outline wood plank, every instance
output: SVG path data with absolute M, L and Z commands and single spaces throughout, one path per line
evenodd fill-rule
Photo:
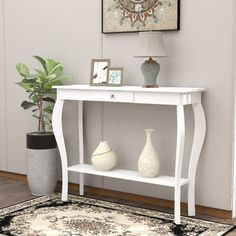
M 19 174 L 0 171 L 0 196 L 8 198 L 7 199 L 0 201 L 0 207 L 6 206 L 7 203 L 11 205 L 34 197 L 30 193 L 27 187 L 26 182 L 26 176 Z M 161 199 L 134 194 L 105 189 L 98 188 L 89 186 L 85 186 L 85 195 L 96 195 L 109 198 L 113 201 L 117 199 L 122 201 L 127 204 L 127 201 L 132 202 L 153 206 L 169 209 L 170 212 L 174 212 L 173 211 L 174 202 L 169 200 Z M 232 211 L 229 211 L 202 206 L 196 206 L 196 211 L 199 216 L 203 215 L 206 216 L 215 217 L 228 220 L 227 223 L 232 220 Z M 70 183 L 69 188 L 70 192 L 74 193 L 78 193 L 79 189 L 79 185 L 77 184 Z M 187 212 L 187 204 L 182 202 L 181 207 L 182 211 Z M 61 191 L 61 181 L 58 181 L 58 190 Z M 5 186 L 4 185 L 12 184 L 10 188 Z M 5 196 L 3 189 L 8 193 Z M 17 183 L 21 181 L 21 184 Z

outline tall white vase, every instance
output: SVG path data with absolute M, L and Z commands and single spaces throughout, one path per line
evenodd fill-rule
M 156 151 L 152 143 L 151 135 L 154 130 L 155 129 L 147 129 L 145 130 L 146 134 L 146 143 L 142 151 L 138 161 L 138 170 L 140 174 L 144 177 L 150 177 L 148 178 L 155 177 L 159 174 L 160 164 L 158 156 Z

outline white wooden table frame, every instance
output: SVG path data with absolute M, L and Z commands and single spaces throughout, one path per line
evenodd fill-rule
M 181 201 L 181 187 L 186 184 L 188 187 L 188 212 L 189 216 L 195 216 L 195 178 L 197 166 L 201 150 L 204 142 L 206 130 L 206 123 L 204 111 L 201 102 L 201 93 L 206 90 L 202 88 L 168 87 L 154 88 L 144 88 L 136 86 L 110 87 L 94 87 L 87 85 L 69 85 L 65 86 L 56 86 L 57 92 L 57 98 L 53 113 L 52 120 L 53 128 L 58 147 L 60 154 L 62 166 L 62 200 L 67 202 L 68 194 L 68 171 L 78 172 L 80 177 L 80 195 L 84 195 L 84 174 L 89 174 L 108 177 L 128 180 L 158 185 L 168 186 L 174 188 L 174 222 L 180 225 Z M 106 172 L 102 172 L 96 171 L 92 165 L 84 164 L 84 151 L 83 128 L 83 101 L 117 102 L 122 103 L 152 104 L 157 105 L 172 105 L 176 106 L 177 116 L 177 134 L 176 151 L 175 174 L 173 177 L 169 176 L 159 176 L 155 178 L 146 178 L 142 177 L 135 171 L 117 169 Z M 79 164 L 68 167 L 66 148 L 63 135 L 62 122 L 62 115 L 63 105 L 65 100 L 79 100 Z M 185 139 L 185 121 L 184 106 L 192 104 L 194 116 L 194 134 L 187 178 L 181 178 Z

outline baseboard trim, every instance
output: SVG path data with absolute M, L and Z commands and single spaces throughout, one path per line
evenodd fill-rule
M 174 202 L 169 200 L 162 199 L 151 197 L 135 194 L 130 193 L 122 192 L 106 189 L 99 188 L 90 186 L 85 186 L 85 193 L 88 193 L 100 195 L 117 199 L 136 202 L 150 205 L 172 209 L 173 209 L 174 205 Z M 218 217 L 224 219 L 232 219 L 232 211 L 230 211 L 219 209 L 202 206 L 197 205 L 196 210 L 197 214 L 210 216 L 214 217 Z M 26 181 L 27 178 L 26 175 L 2 171 L 0 171 L 0 176 L 3 177 L 9 178 L 20 181 Z M 79 189 L 79 184 L 69 183 L 69 190 L 74 191 L 78 191 Z M 187 211 L 187 203 L 181 203 L 181 208 L 182 210 Z M 61 188 L 61 181 L 58 181 L 58 187 Z

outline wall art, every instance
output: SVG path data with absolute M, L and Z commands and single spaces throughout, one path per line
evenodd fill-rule
M 105 33 L 137 32 L 144 31 L 156 31 L 175 30 L 179 30 L 180 26 L 179 18 L 180 6 L 180 0 L 102 0 L 102 32 Z

